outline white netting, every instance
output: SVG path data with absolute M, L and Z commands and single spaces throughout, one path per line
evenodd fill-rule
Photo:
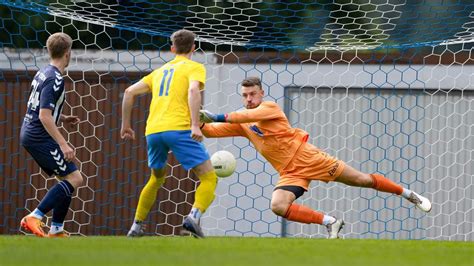
M 0 147 L 4 152 L 0 172 L 7 180 L 0 191 L 16 191 L 12 197 L 2 197 L 1 202 L 6 214 L 1 232 L 13 232 L 25 210 L 32 210 L 54 181 L 37 171 L 30 160 L 23 163 L 24 151 L 7 141 L 16 139 L 32 73 L 48 61 L 43 46 L 48 35 L 57 31 L 68 32 L 74 39 L 74 54 L 66 81 L 68 105 L 65 110 L 81 117 L 83 121 L 77 130 L 64 131 L 77 149 L 86 182 L 77 192 L 65 225 L 74 234 L 124 234 L 132 222 L 138 195 L 148 176 L 144 138 L 130 145 L 119 140 L 121 94 L 128 85 L 172 58 L 167 38 L 174 30 L 185 28 L 195 31 L 199 39 L 199 47 L 194 59 L 205 64 L 208 72 L 204 108 L 220 113 L 240 109 L 239 82 L 247 76 L 262 77 L 267 100 L 279 102 L 293 125 L 308 131 L 314 144 L 365 172 L 379 172 L 433 199 L 433 211 L 426 216 L 399 198 L 370 190 L 315 182 L 300 202 L 319 210 L 342 217 L 347 221 L 343 235 L 347 237 L 414 238 L 473 240 L 473 175 L 474 72 L 472 55 L 474 19 L 472 1 L 413 1 L 395 0 L 373 1 L 300 1 L 293 3 L 275 3 L 270 1 L 174 1 L 121 3 L 104 1 L 0 1 L 1 28 L 0 73 L 2 78 L 0 98 L 3 114 L 0 125 L 6 136 Z M 285 223 L 269 210 L 271 193 L 279 175 L 244 138 L 205 140 L 210 152 L 226 148 L 239 158 L 235 175 L 219 182 L 216 200 L 203 218 L 204 231 L 209 235 L 290 236 L 323 237 L 323 227 Z M 178 234 L 183 216 L 191 206 L 196 179 L 185 172 L 175 163 L 169 163 L 169 177 L 147 222 L 153 225 L 147 233 Z M 134 126 L 142 135 L 149 99 L 141 97 L 135 107 Z

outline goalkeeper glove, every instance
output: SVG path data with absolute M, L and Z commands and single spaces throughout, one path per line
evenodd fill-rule
M 200 121 L 204 123 L 221 122 L 226 122 L 227 118 L 227 114 L 215 114 L 210 112 L 206 110 L 200 110 Z

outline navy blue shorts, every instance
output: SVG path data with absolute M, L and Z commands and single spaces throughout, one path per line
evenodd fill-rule
M 50 176 L 54 174 L 60 177 L 64 177 L 73 172 L 78 170 L 76 166 L 73 162 L 67 162 L 64 160 L 64 156 L 58 144 L 52 139 L 36 144 L 32 145 L 23 145 L 23 146 L 43 170 Z
M 191 138 L 191 130 L 182 130 L 180 131 L 168 131 L 152 134 L 146 136 L 148 151 L 148 164 L 151 169 L 160 169 L 165 166 L 169 150 L 171 150 L 176 158 L 186 170 L 191 169 L 210 159 L 208 153 L 203 144 Z

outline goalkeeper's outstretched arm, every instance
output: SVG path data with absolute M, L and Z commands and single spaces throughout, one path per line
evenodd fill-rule
M 239 111 L 232 112 L 228 114 L 214 114 L 206 110 L 200 110 L 200 118 L 202 122 L 210 123 L 215 122 L 240 123 L 248 123 L 261 121 L 274 119 L 280 117 L 281 109 L 276 103 L 270 102 L 266 102 L 261 104 L 256 108 Z
M 244 136 L 244 132 L 242 129 L 240 124 L 218 123 L 211 123 L 209 124 L 203 124 L 201 127 L 202 132 L 205 137 L 210 138 L 229 137 L 240 136 Z

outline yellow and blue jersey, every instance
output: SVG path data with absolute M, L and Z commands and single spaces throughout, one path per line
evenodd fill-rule
M 190 112 L 188 104 L 188 92 L 190 81 L 197 81 L 201 82 L 201 89 L 204 89 L 206 74 L 205 67 L 201 64 L 182 56 L 176 56 L 176 58 L 162 66 L 143 78 L 142 81 L 148 85 L 152 91 L 152 99 L 146 127 L 145 136 L 152 134 L 166 131 L 179 130 L 190 130 L 191 121 Z

